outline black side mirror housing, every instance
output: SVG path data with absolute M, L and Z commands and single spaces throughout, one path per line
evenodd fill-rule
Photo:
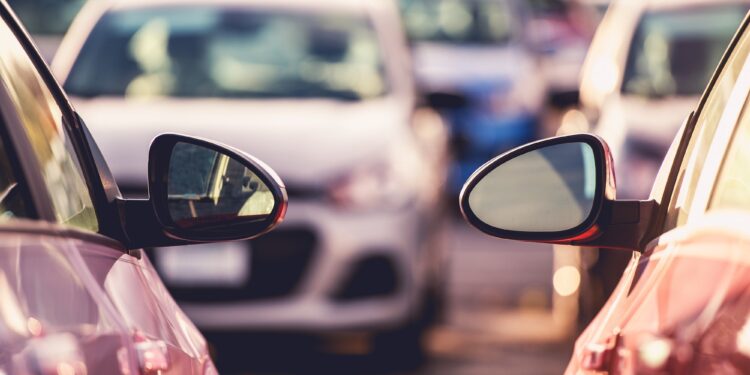
M 605 141 L 591 134 L 577 134 L 542 140 L 522 146 L 499 156 L 478 169 L 469 179 L 462 190 L 459 200 L 463 215 L 469 223 L 485 233 L 505 239 L 633 250 L 639 250 L 646 239 L 646 230 L 656 207 L 655 201 L 638 201 L 616 200 L 616 189 L 612 157 Z
M 149 196 L 148 200 L 122 199 L 118 201 L 124 218 L 128 249 L 248 239 L 256 237 L 271 230 L 283 220 L 287 208 L 288 198 L 283 182 L 273 170 L 258 160 L 240 150 L 203 139 L 176 134 L 161 134 L 151 143 L 148 170 Z

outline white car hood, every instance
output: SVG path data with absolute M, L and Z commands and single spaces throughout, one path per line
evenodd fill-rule
M 443 43 L 420 43 L 415 47 L 414 56 L 414 61 L 417 78 L 422 87 L 431 90 L 449 89 L 468 82 L 473 82 L 505 80 L 512 81 L 518 78 L 520 70 L 533 69 L 534 61 L 524 54 L 521 48 L 511 45 L 495 47 L 479 46 L 466 46 Z
M 617 96 L 605 104 L 599 124 L 595 132 L 607 141 L 616 157 L 618 156 L 619 150 L 627 137 L 632 137 L 647 141 L 651 144 L 661 146 L 666 151 L 676 135 L 682 122 L 686 117 L 697 105 L 699 98 L 694 96 L 659 99 L 650 99 L 632 96 Z
M 152 101 L 128 100 L 117 98 L 100 98 L 91 100 L 77 99 L 74 103 L 103 153 L 118 183 L 133 186 L 145 186 L 147 181 L 147 163 L 149 144 L 157 134 L 171 132 L 206 138 L 236 147 L 262 160 L 274 169 L 288 185 L 318 186 L 339 175 L 386 152 L 391 140 L 405 129 L 406 114 L 405 108 L 392 99 L 381 99 L 364 102 L 340 102 L 324 100 L 198 100 L 168 99 Z

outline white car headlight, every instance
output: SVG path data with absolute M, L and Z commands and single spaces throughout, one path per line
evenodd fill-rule
M 420 188 L 429 176 L 416 148 L 404 143 L 399 143 L 386 153 L 386 158 L 370 163 L 364 163 L 346 174 L 333 181 L 329 188 L 329 197 L 338 205 L 345 208 L 362 209 L 397 209 L 407 206 L 418 198 Z
M 403 185 L 393 168 L 386 163 L 377 163 L 359 168 L 350 173 L 335 180 L 329 191 L 330 198 L 339 206 L 349 208 L 365 209 L 384 208 L 396 208 L 404 206 L 409 200 L 408 187 Z

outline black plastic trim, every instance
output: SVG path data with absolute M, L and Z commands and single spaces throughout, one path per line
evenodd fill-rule
M 496 237 L 515 240 L 589 246 L 634 251 L 641 251 L 644 236 L 652 221 L 653 213 L 658 207 L 655 201 L 615 200 L 616 191 L 612 158 L 607 145 L 600 137 L 590 134 L 577 134 L 541 140 L 522 146 L 501 155 L 482 166 L 469 178 L 460 195 L 460 204 L 463 215 L 469 223 L 483 232 Z M 584 142 L 593 148 L 595 159 L 597 185 L 593 207 L 588 217 L 579 225 L 568 230 L 553 232 L 528 232 L 510 231 L 490 226 L 477 217 L 470 208 L 468 196 L 481 179 L 500 165 L 516 157 L 541 148 L 560 144 Z

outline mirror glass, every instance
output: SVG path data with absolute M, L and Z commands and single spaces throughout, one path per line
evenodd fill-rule
M 597 175 L 595 156 L 592 147 L 583 141 L 553 145 L 537 149 L 515 157 L 497 166 L 480 180 L 469 194 L 468 201 L 470 209 L 481 221 L 494 228 L 510 231 L 527 232 L 558 232 L 572 229 L 582 224 L 589 216 L 593 207 L 596 193 Z
M 229 156 L 199 145 L 182 142 L 178 142 L 174 147 L 170 159 L 167 186 L 169 212 L 174 223 L 181 228 L 190 228 L 222 222 L 227 223 L 234 219 L 265 221 L 273 211 L 275 203 L 273 194 L 262 180 L 242 163 Z

